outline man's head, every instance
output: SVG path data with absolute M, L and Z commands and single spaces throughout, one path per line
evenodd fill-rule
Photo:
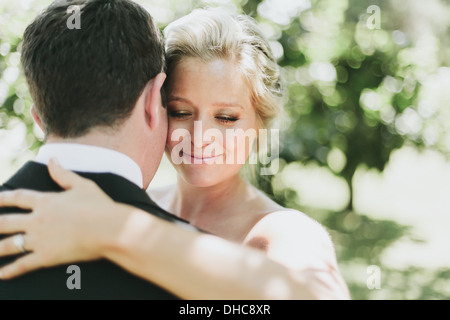
M 75 139 L 85 136 L 98 129 L 114 134 L 131 119 L 147 124 L 150 131 L 163 122 L 162 131 L 167 124 L 164 118 L 154 122 L 162 115 L 160 90 L 164 77 L 164 48 L 161 34 L 148 12 L 137 4 L 128 0 L 75 0 L 73 1 L 56 1 L 51 5 L 28 26 L 24 34 L 22 49 L 22 64 L 34 103 L 34 114 L 47 136 L 65 139 Z M 79 9 L 79 26 L 70 29 L 70 22 L 74 19 Z M 134 136 L 145 136 L 146 133 L 135 133 Z M 136 129 L 140 125 L 135 123 L 132 128 Z

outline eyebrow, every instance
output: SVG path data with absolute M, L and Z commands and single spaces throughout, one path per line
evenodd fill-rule
M 214 103 L 213 106 L 224 107 L 237 107 L 243 109 L 244 109 L 243 106 L 237 103 L 233 103 L 217 102 L 219 103 Z
M 218 107 L 232 107 L 244 109 L 243 106 L 238 103 L 219 102 L 217 102 L 212 104 L 212 105 Z M 188 99 L 182 97 L 176 96 L 171 95 L 168 100 L 171 101 L 177 101 L 186 103 L 194 107 L 196 107 L 197 106 Z

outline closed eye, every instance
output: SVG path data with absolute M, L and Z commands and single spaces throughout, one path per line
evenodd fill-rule
M 216 119 L 221 122 L 224 123 L 230 123 L 235 122 L 240 119 L 235 117 L 223 116 L 217 116 Z
M 189 117 L 193 114 L 191 112 L 181 111 L 169 111 L 169 116 L 175 118 L 180 119 L 184 119 Z

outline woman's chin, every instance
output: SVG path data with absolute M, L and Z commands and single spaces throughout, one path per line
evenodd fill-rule
M 190 165 L 183 168 L 178 168 L 178 174 L 190 185 L 197 187 L 209 187 L 220 183 L 230 177 L 231 173 L 229 172 L 224 172 L 220 170 L 220 166 L 206 166 L 204 165 L 200 166 Z
M 209 187 L 217 184 L 221 182 L 222 179 L 220 179 L 216 177 L 199 175 L 195 175 L 182 173 L 181 175 L 184 181 L 185 181 L 190 185 L 194 187 Z

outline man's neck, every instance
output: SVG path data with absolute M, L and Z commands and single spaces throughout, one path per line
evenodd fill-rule
M 76 138 L 63 138 L 54 136 L 50 136 L 46 139 L 46 143 L 73 143 L 100 147 L 113 150 L 124 154 L 132 158 L 134 158 L 123 148 L 128 144 L 123 144 L 115 135 L 111 135 L 94 133 L 91 133 L 84 136 Z
M 95 130 L 81 137 L 73 138 L 64 138 L 53 136 L 48 136 L 46 140 L 46 144 L 59 143 L 69 143 L 85 145 L 109 149 L 120 153 L 132 159 L 139 167 L 142 173 L 145 173 L 143 166 L 144 166 L 143 160 L 139 152 L 140 146 L 137 145 L 138 141 L 134 141 L 131 137 L 127 137 L 119 132 L 106 132 L 99 130 Z M 146 188 L 148 183 L 143 180 L 144 188 Z M 133 141 L 133 143 L 129 142 Z

